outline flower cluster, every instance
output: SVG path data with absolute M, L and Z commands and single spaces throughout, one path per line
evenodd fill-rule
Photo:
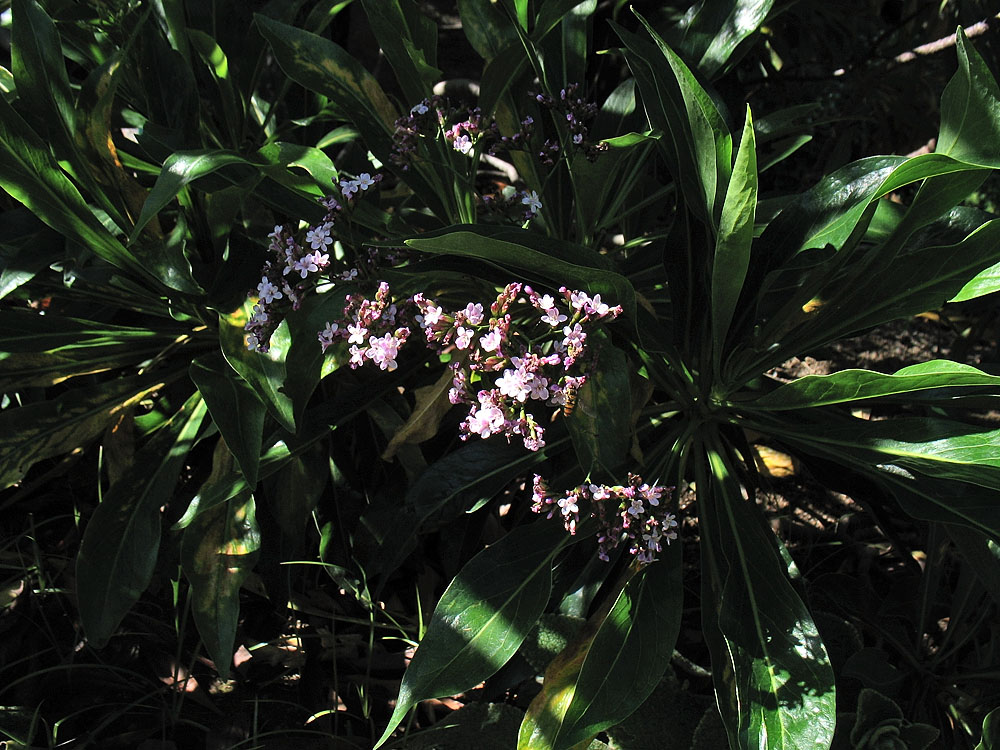
M 469 411 L 459 428 L 463 440 L 475 435 L 485 438 L 495 434 L 519 437 L 530 451 L 544 447 L 544 429 L 529 408 L 530 401 L 557 408 L 566 404 L 586 380 L 587 361 L 584 355 L 589 330 L 598 322 L 612 320 L 622 312 L 620 306 L 611 307 L 598 296 L 561 287 L 560 296 L 542 295 L 519 283 L 507 284 L 487 310 L 481 303 L 469 303 L 463 308 L 450 312 L 421 294 L 394 303 L 387 284 L 381 282 L 373 300 L 351 294 L 341 320 L 328 323 L 318 336 L 325 350 L 339 339 L 351 344 L 351 368 L 371 362 L 385 370 L 395 369 L 397 352 L 417 327 L 423 332 L 426 345 L 436 352 L 453 351 L 459 355 L 452 364 L 453 380 L 448 399 L 453 403 L 468 405 Z
M 588 509 L 590 517 L 598 519 L 600 526 L 598 533 L 598 553 L 601 560 L 609 561 L 610 552 L 624 542 L 629 545 L 629 553 L 644 563 L 652 562 L 665 544 L 677 538 L 677 522 L 675 516 L 666 509 L 671 490 L 665 487 L 645 484 L 639 476 L 629 473 L 626 485 L 599 485 L 586 483 L 560 494 L 553 492 L 542 477 L 535 475 L 533 485 L 533 512 L 546 514 L 549 519 L 558 514 L 569 532 L 574 535 L 580 523 L 582 504 Z
M 550 110 L 558 120 L 565 121 L 569 134 L 569 138 L 575 150 L 583 153 L 589 161 L 594 161 L 600 153 L 607 150 L 607 144 L 602 142 L 593 142 L 589 137 L 589 131 L 586 123 L 598 113 L 597 105 L 578 96 L 579 84 L 573 83 L 561 90 L 558 99 L 543 93 L 535 95 L 536 101 L 544 107 Z M 551 165 L 560 149 L 558 141 L 547 138 L 537 155 L 543 163 Z
M 267 353 L 271 336 L 290 310 L 298 310 L 306 293 L 330 267 L 330 250 L 334 242 L 333 227 L 344 206 L 331 196 L 319 201 L 327 211 L 320 222 L 306 229 L 302 243 L 297 239 L 294 233 L 280 224 L 268 236 L 270 257 L 263 266 L 261 281 L 250 295 L 258 298 L 251 317 L 245 326 L 247 349 Z M 342 195 L 347 204 L 353 203 L 357 194 L 367 190 L 381 181 L 382 176 L 363 173 L 354 179 L 341 179 L 339 185 Z M 345 279 L 353 278 L 357 271 L 347 271 L 340 278 Z
M 483 137 L 488 148 L 498 138 L 496 122 L 485 123 L 479 107 L 465 108 L 453 106 L 445 96 L 433 95 L 414 105 L 407 116 L 396 119 L 390 160 L 405 171 L 410 168 L 421 137 L 443 135 L 444 140 L 455 150 L 463 154 L 469 154 Z

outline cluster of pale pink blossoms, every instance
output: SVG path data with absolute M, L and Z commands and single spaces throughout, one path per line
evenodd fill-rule
M 665 504 L 669 499 L 671 490 L 665 487 L 647 485 L 639 476 L 629 473 L 628 484 L 611 486 L 586 483 L 560 494 L 552 492 L 543 478 L 535 474 L 533 485 L 533 512 L 546 514 L 549 519 L 558 514 L 569 532 L 574 535 L 580 523 L 581 504 L 589 508 L 590 516 L 599 520 L 598 543 L 598 554 L 601 560 L 610 560 L 610 552 L 624 542 L 629 545 L 629 552 L 641 562 L 648 563 L 655 560 L 662 547 L 677 538 L 677 522 L 675 516 L 666 509 Z
M 343 209 L 342 204 L 331 196 L 319 201 L 326 211 L 322 221 L 308 228 L 304 236 L 304 244 L 298 241 L 293 232 L 278 224 L 268 236 L 271 257 L 265 264 L 256 291 L 258 301 L 254 306 L 252 315 L 245 326 L 247 348 L 251 351 L 267 352 L 271 336 L 290 310 L 297 310 L 309 289 L 316 285 L 317 280 L 330 266 L 329 251 L 334 242 L 333 230 L 336 219 Z M 340 180 L 339 185 L 342 197 L 347 204 L 351 204 L 359 193 L 366 191 L 382 180 L 381 175 L 372 176 L 368 173 L 363 173 L 356 178 Z M 341 275 L 341 279 L 350 279 L 358 274 L 353 269 Z
M 349 344 L 350 366 L 355 368 L 371 362 L 384 370 L 396 369 L 398 351 L 416 329 L 422 331 L 426 346 L 439 353 L 449 350 L 456 355 L 452 364 L 453 380 L 448 399 L 454 404 L 468 404 L 469 410 L 459 429 L 463 440 L 475 434 L 483 438 L 498 434 L 520 437 L 527 449 L 535 451 L 544 446 L 544 429 L 529 407 L 533 400 L 556 408 L 565 405 L 586 380 L 586 364 L 583 360 L 589 330 L 598 322 L 614 320 L 621 312 L 621 306 L 610 306 L 597 295 L 561 288 L 558 296 L 542 295 L 518 282 L 507 285 L 487 309 L 478 302 L 450 312 L 420 294 L 394 302 L 387 283 L 381 282 L 373 299 L 349 294 L 342 319 L 330 323 L 317 335 L 325 351 L 339 340 Z

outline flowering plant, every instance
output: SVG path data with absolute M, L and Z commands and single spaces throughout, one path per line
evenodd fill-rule
M 0 97 L 0 185 L 25 206 L 26 238 L 11 262 L 4 358 L 3 479 L 23 494 L 89 445 L 129 459 L 94 471 L 111 488 L 88 506 L 75 582 L 83 631 L 93 647 L 107 644 L 170 554 L 178 555 L 201 638 L 218 672 L 228 675 L 238 634 L 241 585 L 252 581 L 272 597 L 288 598 L 277 558 L 317 557 L 333 580 L 343 622 L 385 625 L 394 618 L 389 590 L 425 566 L 446 582 L 428 619 L 399 616 L 411 650 L 391 716 L 360 722 L 383 747 L 418 703 L 482 688 L 497 700 L 541 679 L 518 716 L 518 750 L 577 748 L 624 721 L 654 690 L 674 659 L 687 597 L 695 590 L 719 714 L 731 748 L 828 748 L 836 720 L 836 675 L 792 556 L 756 501 L 759 447 L 774 444 L 819 471 L 861 483 L 875 505 L 948 526 L 967 555 L 987 557 L 1000 529 L 993 507 L 999 434 L 970 419 L 966 407 L 995 407 L 998 376 L 970 364 L 932 359 L 889 374 L 856 369 L 782 380 L 775 370 L 788 360 L 873 326 L 1000 290 L 1000 220 L 960 203 L 1000 162 L 1000 92 L 989 69 L 959 29 L 959 69 L 941 97 L 941 131 L 933 154 L 870 157 L 843 166 L 800 194 L 762 200 L 759 155 L 787 156 L 774 140 L 798 126 L 792 111 L 737 123 L 712 83 L 732 68 L 772 9 L 771 1 L 699 3 L 667 36 L 638 13 L 607 20 L 619 64 L 596 75 L 591 45 L 596 2 L 462 1 L 463 32 L 484 63 L 479 89 L 438 86 L 437 30 L 411 0 L 362 0 L 359 4 L 397 80 L 390 91 L 323 31 L 334 14 L 268 10 L 254 18 L 255 40 L 217 40 L 160 7 L 132 19 L 143 44 L 95 31 L 79 123 L 72 88 L 47 60 L 62 60 L 54 23 L 35 0 L 15 1 L 14 105 Z M 585 620 L 555 658 L 520 678 L 520 655 L 554 615 Z M 183 90 L 176 111 L 143 92 L 144 56 L 158 51 Z M 292 87 L 304 95 L 260 109 L 262 92 Z M 126 135 L 108 131 L 111 108 L 134 125 Z M 215 94 L 200 105 L 194 63 Z M 25 248 L 49 245 L 64 237 L 41 265 Z M 187 117 L 201 105 L 212 109 L 195 130 Z M 908 205 L 887 197 L 918 184 Z M 54 122 L 49 141 L 33 128 Z M 684 546 L 699 560 L 684 569 Z

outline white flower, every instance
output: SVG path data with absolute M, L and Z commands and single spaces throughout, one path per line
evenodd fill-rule
M 258 290 L 260 299 L 263 303 L 268 304 L 277 299 L 281 299 L 284 296 L 281 290 L 276 286 L 266 277 L 262 277 L 261 281 L 258 285 Z
M 528 211 L 536 214 L 542 208 L 542 204 L 536 191 L 533 190 L 529 193 L 525 193 L 520 202 L 527 207 Z
M 454 139 L 453 146 L 454 150 L 467 155 L 473 149 L 473 143 L 468 135 L 463 134 Z
M 358 178 L 354 181 L 362 191 L 366 191 L 370 187 L 376 184 L 376 182 L 369 173 L 365 172 L 358 176 Z

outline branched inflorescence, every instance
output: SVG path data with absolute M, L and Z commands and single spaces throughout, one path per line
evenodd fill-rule
M 339 340 L 348 343 L 351 368 L 373 363 L 383 370 L 395 370 L 398 351 L 416 329 L 422 331 L 425 344 L 439 354 L 451 349 L 458 355 L 452 365 L 453 375 L 449 401 L 470 407 L 459 429 L 463 440 L 475 435 L 485 438 L 495 434 L 519 437 L 530 451 L 544 447 L 544 429 L 529 408 L 533 400 L 555 408 L 564 404 L 586 381 L 588 333 L 597 322 L 614 320 L 621 312 L 620 306 L 611 307 L 597 295 L 561 288 L 559 296 L 543 295 L 519 283 L 507 284 L 487 310 L 481 303 L 469 303 L 463 308 L 449 312 L 421 294 L 393 302 L 387 283 L 381 282 L 373 299 L 349 294 L 341 319 L 327 324 L 318 337 L 325 350 Z
M 665 508 L 671 492 L 670 488 L 647 485 L 639 476 L 629 473 L 628 484 L 611 486 L 586 483 L 560 494 L 554 493 L 541 476 L 535 475 L 533 485 L 533 510 L 537 513 L 545 513 L 549 519 L 559 514 L 568 532 L 575 534 L 581 518 L 581 505 L 590 510 L 590 516 L 599 520 L 598 553 L 601 559 L 607 561 L 611 551 L 623 543 L 629 544 L 629 552 L 641 562 L 652 562 L 665 545 L 677 538 L 675 516 Z
M 254 306 L 252 316 L 245 326 L 247 349 L 267 353 L 271 337 L 289 311 L 299 309 L 306 294 L 330 266 L 330 249 L 334 241 L 332 234 L 335 223 L 344 206 L 331 195 L 320 202 L 327 212 L 319 223 L 306 229 L 303 245 L 296 240 L 294 233 L 279 225 L 268 235 L 270 256 L 262 270 L 262 278 L 256 289 L 258 301 Z M 382 175 L 363 173 L 356 178 L 339 180 L 342 198 L 349 206 L 359 193 L 366 191 L 381 181 Z M 342 274 L 341 279 L 352 279 L 358 272 L 353 269 Z

